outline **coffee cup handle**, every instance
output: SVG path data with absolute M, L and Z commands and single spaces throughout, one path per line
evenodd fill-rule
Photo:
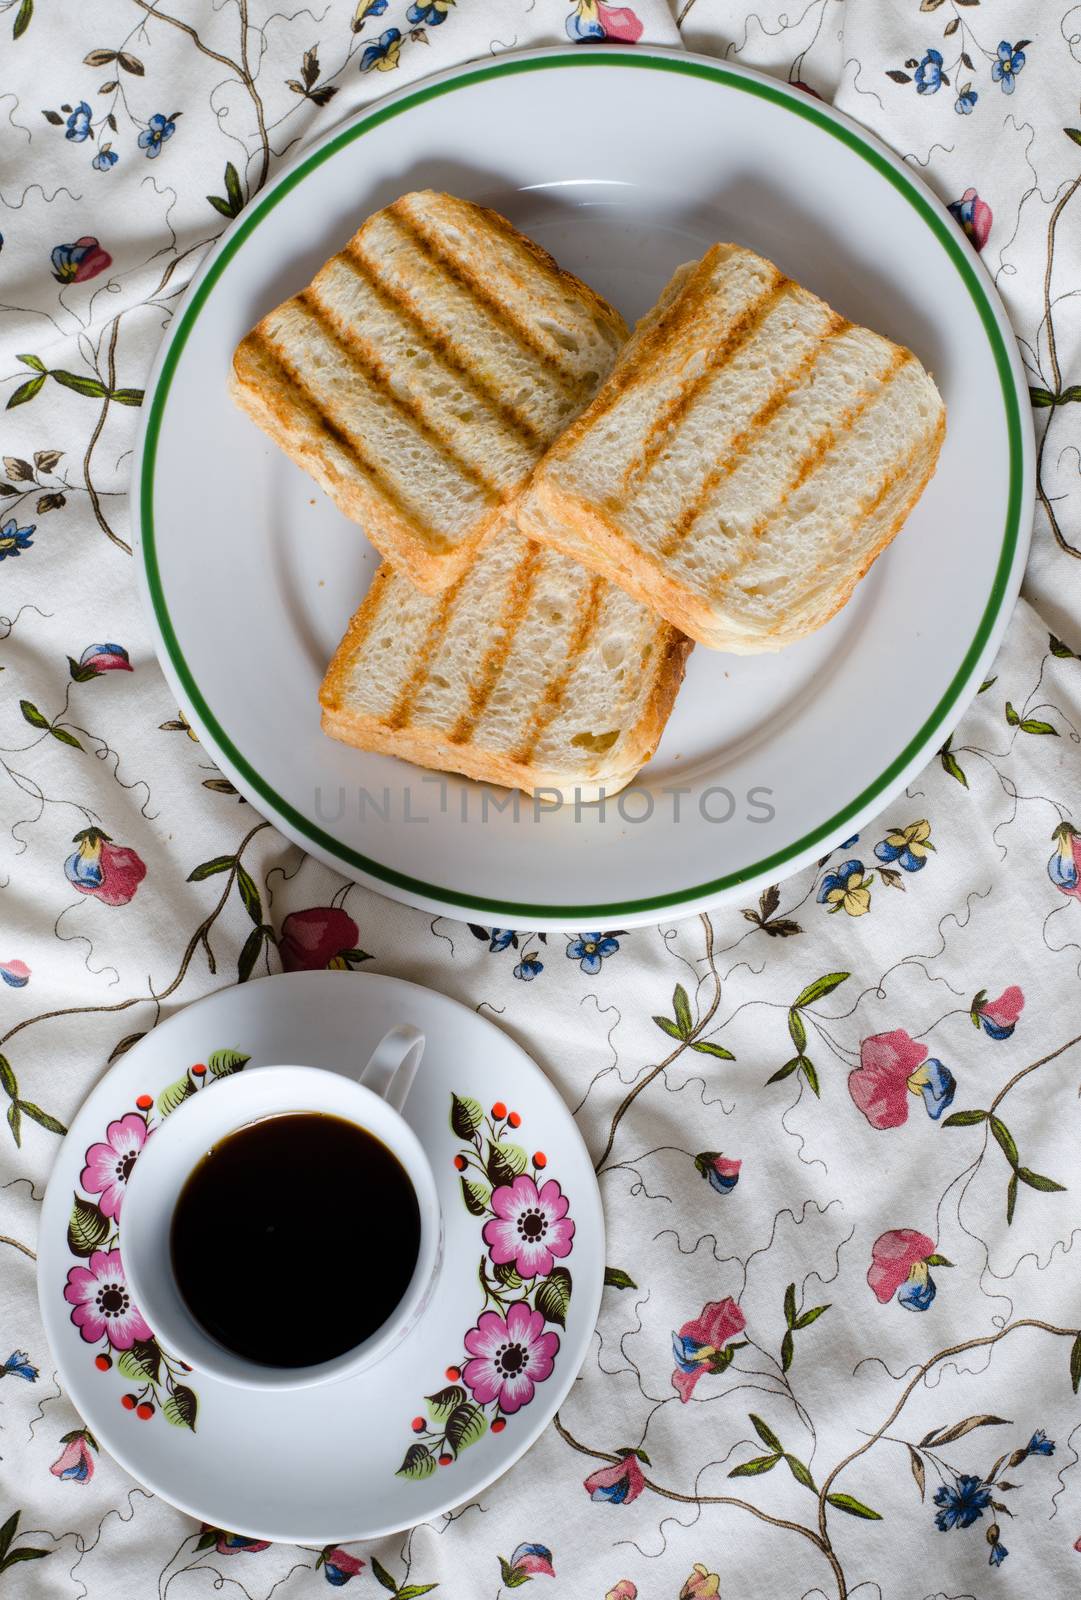
M 360 1084 L 382 1098 L 397 1112 L 401 1112 L 419 1067 L 425 1044 L 425 1036 L 409 1025 L 401 1024 L 391 1029 L 378 1044 L 358 1080 Z

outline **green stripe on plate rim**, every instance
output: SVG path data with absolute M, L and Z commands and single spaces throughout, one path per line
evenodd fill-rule
M 970 246 L 900 171 L 853 128 L 833 120 L 808 97 L 805 104 L 781 87 L 700 61 L 651 55 L 591 52 L 580 47 L 571 54 L 497 62 L 426 86 L 359 119 L 302 162 L 255 205 L 219 253 L 187 305 L 165 357 L 150 406 L 144 442 L 140 498 L 142 550 L 149 592 L 164 645 L 193 711 L 237 773 L 296 832 L 337 859 L 388 885 L 454 906 L 495 911 L 519 917 L 595 918 L 669 908 L 709 897 L 780 868 L 815 845 L 840 834 L 849 820 L 873 801 L 929 743 L 962 692 L 992 632 L 1002 606 L 1019 536 L 1024 455 L 1021 419 L 1008 351 L 991 302 L 970 258 Z M 195 322 L 226 267 L 273 208 L 308 174 L 363 134 L 427 101 L 504 75 L 597 65 L 681 73 L 764 99 L 809 121 L 858 154 L 903 195 L 944 248 L 976 306 L 993 352 L 1004 400 L 1009 444 L 1009 486 L 1003 543 L 991 591 L 977 631 L 954 678 L 918 732 L 880 776 L 837 813 L 785 847 L 732 873 L 669 893 L 599 906 L 557 905 L 474 898 L 468 891 L 445 888 L 394 870 L 357 852 L 317 826 L 277 794 L 250 764 L 219 725 L 197 685 L 180 648 L 162 591 L 155 544 L 153 509 L 154 470 L 163 412 L 175 371 Z

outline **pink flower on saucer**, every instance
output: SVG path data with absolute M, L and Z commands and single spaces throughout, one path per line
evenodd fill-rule
M 29 981 L 31 974 L 29 967 L 22 961 L 18 959 L 13 959 L 5 962 L 0 962 L 0 977 L 9 987 L 20 988 L 25 987 Z
M 105 1217 L 115 1220 L 119 1217 L 128 1179 L 135 1162 L 148 1136 L 147 1126 L 143 1117 L 135 1112 L 128 1112 L 120 1119 L 109 1124 L 106 1131 L 106 1140 L 93 1145 L 86 1151 L 86 1164 L 80 1176 L 80 1183 L 88 1193 L 101 1195 L 100 1208 Z
M 512 1184 L 498 1187 L 492 1192 L 491 1205 L 496 1217 L 484 1224 L 483 1235 L 492 1260 L 497 1266 L 513 1262 L 517 1273 L 524 1278 L 547 1276 L 553 1270 L 554 1258 L 564 1258 L 571 1252 L 575 1225 L 567 1216 L 569 1203 L 556 1180 L 548 1180 L 539 1191 L 532 1176 L 521 1174 Z
M 70 1320 L 80 1329 L 83 1340 L 96 1344 L 104 1335 L 115 1349 L 128 1350 L 136 1339 L 145 1340 L 153 1338 L 152 1331 L 131 1299 L 119 1250 L 105 1251 L 92 1252 L 88 1266 L 75 1266 L 68 1271 L 64 1297 L 73 1307 Z
M 522 1300 L 511 1305 L 505 1319 L 493 1311 L 485 1311 L 464 1338 L 465 1348 L 473 1358 L 462 1368 L 462 1377 L 479 1403 L 497 1402 L 501 1412 L 511 1415 L 533 1399 L 536 1384 L 550 1377 L 559 1345 L 558 1334 L 545 1330 L 545 1318 Z

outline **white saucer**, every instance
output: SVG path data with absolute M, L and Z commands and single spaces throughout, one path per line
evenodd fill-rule
M 452 1000 L 392 977 L 334 972 L 282 975 L 214 994 L 160 1025 L 111 1068 L 84 1104 L 60 1150 L 43 1207 L 37 1278 L 44 1324 L 64 1386 L 96 1437 L 134 1477 L 171 1503 L 207 1523 L 259 1538 L 317 1545 L 371 1538 L 412 1526 L 474 1496 L 521 1456 L 558 1409 L 584 1359 L 599 1307 L 604 1263 L 603 1216 L 587 1149 L 560 1097 L 532 1060 L 492 1024 Z M 424 1145 L 436 1173 L 446 1230 L 444 1267 L 428 1308 L 406 1342 L 369 1372 L 325 1387 L 257 1396 L 191 1371 L 138 1337 L 139 1319 L 124 1311 L 122 1282 L 108 1258 L 118 1225 L 106 1214 L 122 1208 L 122 1178 L 105 1183 L 140 1139 L 139 1122 L 153 1128 L 184 1093 L 213 1093 L 216 1074 L 290 1060 L 349 1073 L 359 1069 L 386 1029 L 404 1020 L 424 1031 L 426 1054 L 403 1114 Z M 488 1228 L 491 1190 L 476 1164 L 493 1169 L 498 1188 L 508 1189 L 521 1169 L 516 1202 L 527 1207 L 536 1185 L 552 1254 L 529 1259 L 537 1277 L 517 1277 L 497 1239 L 521 1232 Z M 498 1347 L 509 1343 L 533 1369 L 535 1384 L 507 1383 L 497 1373 Z M 276 1282 L 250 1286 L 271 1317 L 277 1297 L 291 1293 L 288 1261 Z M 465 1344 L 482 1314 L 508 1316 L 510 1303 L 526 1299 L 533 1314 L 513 1313 L 509 1337 L 490 1320 Z M 355 1257 L 341 1262 L 341 1281 L 364 1270 L 364 1217 L 357 1217 Z M 468 1158 L 469 1208 L 454 1157 Z M 88 1153 L 111 1136 L 117 1160 Z M 244 1262 L 221 1262 L 222 1272 L 244 1272 Z M 493 1164 L 488 1151 L 493 1134 L 502 1148 Z M 123 1404 L 132 1395 L 150 1416 Z M 489 1285 L 487 1307 L 478 1262 Z

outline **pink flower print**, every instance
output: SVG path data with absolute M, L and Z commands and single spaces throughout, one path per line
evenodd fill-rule
M 321 1553 L 317 1566 L 322 1564 L 325 1578 L 333 1587 L 342 1587 L 361 1571 L 365 1565 L 364 1559 L 352 1555 L 340 1547 L 328 1546 Z
M 500 1411 L 510 1416 L 533 1399 L 536 1384 L 550 1377 L 559 1345 L 559 1335 L 545 1330 L 545 1318 L 522 1300 L 511 1305 L 505 1319 L 494 1311 L 485 1311 L 464 1338 L 465 1348 L 473 1358 L 462 1368 L 462 1377 L 479 1403 L 497 1402 Z
M 720 1593 L 720 1582 L 719 1575 L 708 1571 L 703 1563 L 695 1563 L 691 1572 L 680 1591 L 678 1600 L 716 1600 Z
M 551 1551 L 546 1546 L 536 1543 L 524 1543 L 516 1547 L 506 1565 L 507 1572 L 504 1576 L 504 1581 L 509 1583 L 511 1587 L 517 1587 L 523 1579 L 513 1577 L 514 1574 L 525 1574 L 531 1577 L 539 1575 L 555 1576 Z
M 689 1400 L 698 1381 L 707 1372 L 722 1373 L 731 1362 L 737 1345 L 728 1345 L 746 1326 L 742 1309 L 729 1297 L 721 1301 L 707 1303 L 699 1317 L 684 1324 L 677 1333 L 673 1333 L 673 1349 L 677 1365 L 672 1377 L 672 1382 L 684 1404 Z
M 852 1099 L 875 1129 L 886 1129 L 902 1125 L 907 1121 L 909 1079 L 928 1057 L 928 1046 L 913 1040 L 902 1028 L 870 1037 L 862 1041 L 860 1049 L 861 1065 L 849 1075 L 848 1086 Z
M 234 1533 L 203 1523 L 201 1527 L 201 1536 L 197 1548 L 208 1548 L 213 1545 L 218 1554 L 229 1555 L 240 1553 L 257 1553 L 269 1548 L 269 1542 Z
M 1012 1034 L 1024 1006 L 1024 994 L 1018 986 L 1010 986 L 994 1001 L 986 1000 L 986 991 L 981 990 L 973 1000 L 971 1010 L 971 1018 L 976 1027 L 982 1026 L 989 1037 L 998 1040 L 1009 1038 Z
M 285 971 L 336 969 L 351 970 L 354 964 L 371 958 L 356 946 L 360 931 L 354 921 L 341 907 L 313 907 L 291 914 L 283 920 L 279 951 Z
M 135 1162 L 148 1136 L 147 1124 L 142 1116 L 135 1112 L 130 1112 L 107 1126 L 105 1141 L 90 1146 L 86 1153 L 86 1164 L 80 1176 L 80 1184 L 88 1193 L 100 1195 L 99 1207 L 105 1216 L 113 1220 L 119 1218 L 127 1182 Z
M 964 192 L 960 200 L 948 203 L 948 209 L 979 253 L 987 242 L 993 221 L 992 207 L 980 197 L 975 188 L 969 187 Z
M 605 1594 L 605 1600 L 638 1600 L 638 1593 L 636 1585 L 630 1579 L 622 1578 Z
M 872 1262 L 867 1274 L 867 1281 L 880 1303 L 886 1304 L 896 1295 L 905 1309 L 923 1311 L 929 1307 L 937 1291 L 928 1269 L 930 1264 L 949 1265 L 943 1258 L 937 1257 L 935 1242 L 928 1236 L 911 1228 L 887 1231 L 877 1239 L 872 1249 Z
M 78 1430 L 62 1437 L 61 1443 L 65 1446 L 59 1457 L 50 1466 L 50 1472 L 61 1479 L 85 1484 L 93 1477 L 94 1463 L 86 1430 Z
M 597 11 L 599 20 L 604 29 L 606 38 L 631 43 L 637 43 L 643 33 L 643 24 L 632 9 L 622 6 L 612 6 L 605 4 L 603 0 L 597 0 Z
M 556 1180 L 547 1180 L 539 1191 L 532 1176 L 521 1174 L 511 1185 L 498 1187 L 492 1192 L 491 1205 L 496 1216 L 484 1225 L 483 1236 L 493 1262 L 498 1266 L 514 1261 L 516 1272 L 523 1278 L 546 1276 L 553 1270 L 554 1258 L 565 1258 L 571 1251 L 576 1224 L 567 1216 L 569 1203 Z
M 645 1486 L 645 1481 L 636 1453 L 628 1450 L 618 1461 L 591 1474 L 582 1483 L 594 1502 L 606 1502 L 614 1504 L 627 1504 L 638 1498 Z
M 73 1307 L 71 1319 L 87 1343 L 97 1343 L 104 1335 L 115 1349 L 128 1350 L 135 1340 L 150 1340 L 154 1335 L 130 1297 L 119 1250 L 99 1251 L 91 1255 L 88 1266 L 75 1266 L 68 1271 L 64 1297 Z
M 12 960 L 0 963 L 0 977 L 9 987 L 20 988 L 25 987 L 29 981 L 31 974 L 30 968 L 20 959 L 12 959 Z
M 115 845 L 100 829 L 91 827 L 74 836 L 73 841 L 79 848 L 65 861 L 65 873 L 75 889 L 82 894 L 93 896 L 109 906 L 126 905 L 133 897 L 146 874 L 146 867 L 136 852 L 128 847 Z

